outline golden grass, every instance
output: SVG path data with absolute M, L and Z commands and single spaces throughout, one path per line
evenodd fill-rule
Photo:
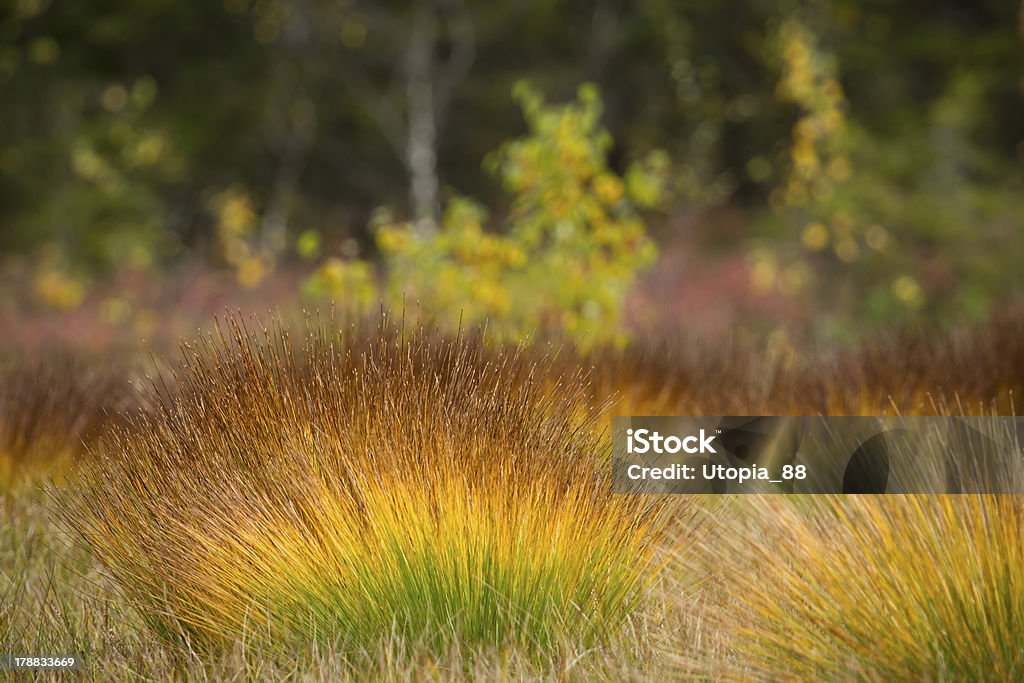
M 84 539 L 128 598 L 161 636 L 210 650 L 240 639 L 282 644 L 338 641 L 357 648 L 393 633 L 440 648 L 456 640 L 466 647 L 508 645 L 542 651 L 565 634 L 591 641 L 614 629 L 635 603 L 649 567 L 660 521 L 658 501 L 611 495 L 609 471 L 599 454 L 608 447 L 578 418 L 580 377 L 553 378 L 521 354 L 381 326 L 371 335 L 310 329 L 297 349 L 284 330 L 250 333 L 234 321 L 221 334 L 186 348 L 186 361 L 151 413 L 112 433 L 100 456 L 81 472 L 78 501 L 65 501 L 62 519 Z
M 945 680 L 1021 680 L 1024 670 L 1024 502 L 1016 495 L 908 495 L 883 497 L 820 497 L 804 500 L 766 497 L 745 511 L 756 516 L 727 526 L 705 550 L 706 567 L 713 566 L 720 593 L 707 614 L 732 657 L 716 660 L 714 672 L 698 657 L 680 662 L 690 674 L 744 680 L 875 680 L 898 681 Z

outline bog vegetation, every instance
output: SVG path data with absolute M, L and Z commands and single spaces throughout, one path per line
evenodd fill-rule
M 0 370 L 0 491 L 12 490 L 50 475 L 63 475 L 83 452 L 96 444 L 101 432 L 109 421 L 115 420 L 118 412 L 128 409 L 129 392 L 124 376 L 103 363 L 94 365 L 67 357 L 9 360 Z
M 19 484 L 4 483 L 0 637 L 19 651 L 51 646 L 80 653 L 97 676 L 403 677 L 658 678 L 667 676 L 862 679 L 980 678 L 993 671 L 1010 680 L 1021 673 L 1020 507 L 1009 497 L 983 496 L 805 500 L 749 497 L 738 500 L 624 497 L 609 493 L 607 414 L 757 412 L 776 404 L 788 412 L 1008 413 L 1024 385 L 1021 318 L 1009 315 L 970 335 L 897 338 L 842 355 L 759 356 L 687 343 L 674 355 L 638 346 L 583 355 L 551 344 L 512 347 L 490 344 L 480 335 L 447 336 L 433 327 L 389 322 L 345 324 L 311 320 L 297 327 L 232 318 L 211 334 L 184 345 L 179 360 L 141 383 L 134 410 L 117 420 L 100 411 L 103 436 L 53 459 L 49 431 L 20 429 L 4 456 L 19 464 Z M 43 368 L 26 366 L 42 399 L 3 403 L 0 425 L 57 425 L 92 406 L 68 387 L 84 387 L 97 402 L 114 380 L 86 384 L 96 371 L 63 371 L 64 384 Z M 40 490 L 44 472 L 57 477 Z

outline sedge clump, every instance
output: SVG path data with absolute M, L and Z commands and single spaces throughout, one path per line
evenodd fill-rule
M 714 556 L 735 558 L 718 575 L 722 605 L 708 613 L 722 641 L 732 653 L 720 675 L 745 680 L 879 680 L 902 681 L 939 680 L 1020 680 L 1024 672 L 1024 572 L 1024 541 L 1021 536 L 1024 508 L 1018 495 L 973 495 L 831 496 L 802 501 L 762 500 L 757 512 L 760 523 L 722 534 L 718 546 L 707 548 Z
M 148 624 L 163 637 L 198 649 L 225 648 L 242 640 L 286 647 L 317 642 L 344 643 L 346 648 L 365 649 L 395 636 L 438 649 L 451 645 L 541 651 L 566 638 L 591 642 L 616 627 L 631 609 L 644 582 L 662 517 L 656 501 L 612 495 L 606 443 L 580 416 L 579 377 L 554 378 L 518 351 L 497 351 L 483 343 L 400 329 L 385 322 L 370 332 L 312 324 L 296 339 L 283 329 L 251 331 L 235 319 L 211 336 L 185 346 L 182 367 L 156 383 L 160 397 L 149 411 L 112 433 L 98 458 L 82 471 L 80 494 L 62 504 L 62 519 L 88 546 Z

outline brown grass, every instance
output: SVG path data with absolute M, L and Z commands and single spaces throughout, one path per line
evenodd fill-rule
M 62 477 L 74 462 L 96 443 L 107 423 L 116 419 L 118 412 L 126 410 L 129 395 L 126 373 L 107 364 L 93 364 L 66 356 L 55 356 L 39 359 L 9 361 L 0 371 L 0 493 L 47 476 Z
M 583 363 L 593 367 L 589 394 L 595 402 L 614 400 L 611 412 L 620 415 L 944 415 L 1015 415 L 1014 398 L 1024 394 L 1024 306 L 1000 314 L 978 329 L 944 332 L 920 329 L 882 335 L 854 347 L 823 348 L 808 344 L 792 344 L 782 335 L 771 336 L 758 346 L 726 339 L 711 341 L 682 333 L 677 339 L 641 339 L 623 351 L 603 350 L 582 359 L 567 355 L 565 363 Z

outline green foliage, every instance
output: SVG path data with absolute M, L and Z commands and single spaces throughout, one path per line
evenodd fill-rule
M 657 250 L 647 234 L 642 211 L 660 206 L 665 199 L 662 184 L 669 162 L 664 152 L 655 152 L 631 166 L 622 178 L 608 167 L 607 156 L 613 140 L 600 124 L 601 104 L 596 86 L 582 85 L 576 101 L 563 105 L 550 105 L 530 86 L 521 82 L 513 92 L 522 108 L 529 130 L 528 135 L 506 143 L 486 160 L 486 166 L 498 176 L 513 202 L 499 232 L 487 231 L 488 213 L 479 203 L 457 195 L 448 202 L 438 231 L 420 235 L 411 223 L 395 222 L 384 212 L 376 220 L 377 241 L 386 267 L 385 299 L 394 309 L 416 304 L 432 315 L 448 316 L 442 322 L 452 327 L 486 321 L 494 335 L 518 340 L 541 329 L 558 329 L 586 344 L 619 343 L 625 340 L 623 322 L 625 298 L 639 271 L 653 261 Z M 317 272 L 311 282 L 330 280 L 341 285 L 349 276 L 364 282 L 361 263 L 349 264 L 347 274 L 329 278 L 324 269 L 338 270 L 339 265 L 331 262 Z M 325 289 L 311 284 L 306 290 Z
M 305 230 L 296 238 L 295 248 L 297 255 L 304 260 L 314 260 L 319 256 L 321 249 L 321 236 L 319 232 L 314 230 Z

